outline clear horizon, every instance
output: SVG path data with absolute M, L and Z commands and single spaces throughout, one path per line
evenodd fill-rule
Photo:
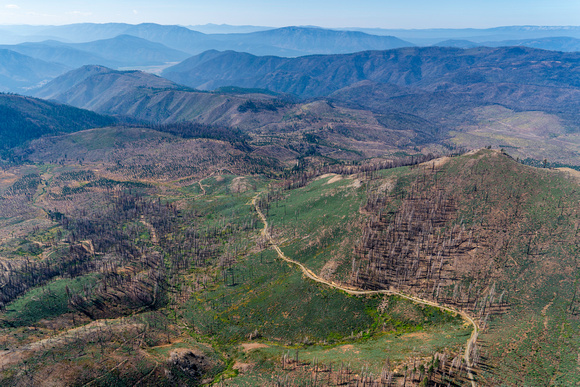
M 170 25 L 186 25 L 225 24 L 239 26 L 245 25 L 275 27 L 295 25 L 310 25 L 328 28 L 440 29 L 481 28 L 490 28 L 502 26 L 580 26 L 580 2 L 573 0 L 494 0 L 471 2 L 452 0 L 442 0 L 438 2 L 427 0 L 390 1 L 386 0 L 363 0 L 354 5 L 351 1 L 339 0 L 319 0 L 315 1 L 297 0 L 290 2 L 278 0 L 249 0 L 243 3 L 233 0 L 215 0 L 211 3 L 198 1 L 168 0 L 162 3 L 150 0 L 137 1 L 131 0 L 122 2 L 107 0 L 97 2 L 68 0 L 49 3 L 44 0 L 8 0 L 0 3 L 0 25 L 60 25 L 78 23 L 121 23 L 136 24 L 149 22 Z

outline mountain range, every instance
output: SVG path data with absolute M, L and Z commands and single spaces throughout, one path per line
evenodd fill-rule
M 268 56 L 258 57 L 246 53 L 210 51 L 190 58 L 163 71 L 162 75 L 170 80 L 196 88 L 211 89 L 226 85 L 254 88 L 264 88 L 274 91 L 294 94 L 305 97 L 314 97 L 324 95 L 363 80 L 429 89 L 447 88 L 451 85 L 461 85 L 477 83 L 508 83 L 560 87 L 580 87 L 579 70 L 580 53 L 560 53 L 521 47 L 501 48 L 477 48 L 465 50 L 453 48 L 430 47 L 426 48 L 406 48 L 384 51 L 370 51 L 341 55 L 310 56 L 295 58 L 284 58 Z
M 387 36 L 377 36 L 355 31 L 338 31 L 312 27 L 289 27 L 245 33 L 213 34 L 206 34 L 192 30 L 186 27 L 148 23 L 134 25 L 118 23 L 100 24 L 85 23 L 41 28 L 35 30 L 36 35 L 30 38 L 34 41 L 56 39 L 66 42 L 82 43 L 98 40 L 112 39 L 120 35 L 129 35 L 165 45 L 171 48 L 191 54 L 197 54 L 210 49 L 243 51 L 259 55 L 297 56 L 320 53 L 341 53 L 372 49 L 387 49 L 413 45 L 398 38 Z
M 498 47 L 519 46 L 535 48 L 547 50 L 567 52 L 576 52 L 580 51 L 580 39 L 571 37 L 545 37 L 543 38 L 514 40 L 494 41 L 490 41 L 478 43 L 472 41 L 461 39 L 451 39 L 437 43 L 436 46 L 465 48 L 473 48 L 482 46 L 491 47 Z
M 138 37 L 140 33 L 147 33 L 144 29 L 168 29 L 180 30 L 185 35 L 187 29 L 210 36 L 258 32 L 278 29 L 277 27 L 257 26 L 237 26 L 224 24 L 220 25 L 212 24 L 188 26 L 162 26 L 150 23 L 135 25 L 120 23 L 80 23 L 61 26 L 0 25 L 0 37 L 4 42 L 12 44 L 17 43 L 55 39 L 71 42 L 84 42 L 111 38 L 123 34 L 130 34 Z M 477 43 L 546 38 L 551 37 L 567 37 L 580 38 L 580 26 L 537 26 L 525 25 L 523 26 L 505 26 L 481 29 L 475 28 L 466 28 L 402 29 L 368 28 L 355 27 L 345 28 L 326 28 L 338 31 L 356 31 L 379 36 L 394 36 L 417 45 L 432 45 L 445 40 L 469 40 Z M 304 28 L 312 28 L 312 26 L 300 26 Z
M 25 92 L 28 88 L 38 86 L 63 73 L 70 69 L 64 65 L 35 58 L 10 50 L 4 49 L 0 49 L 0 91 Z
M 165 75 L 178 82 L 203 88 L 210 88 L 228 85 L 231 80 L 207 78 L 199 79 L 189 67 L 201 61 L 200 57 L 193 58 L 175 68 L 167 69 L 189 57 L 203 54 L 203 58 L 208 58 L 213 51 L 244 53 L 261 57 L 295 58 L 314 55 L 331 55 L 370 51 L 381 51 L 416 46 L 436 46 L 468 49 L 480 47 L 494 47 L 516 46 L 568 52 L 578 52 L 580 33 L 577 27 L 505 27 L 481 30 L 398 30 L 364 29 L 359 31 L 327 29 L 309 26 L 275 28 L 246 26 L 242 27 L 228 26 L 199 28 L 206 32 L 219 31 L 228 33 L 205 33 L 183 26 L 146 23 L 136 25 L 119 23 L 94 24 L 83 23 L 58 26 L 3 26 L 0 30 L 0 49 L 6 50 L 23 55 L 9 54 L 0 65 L 5 67 L 4 77 L 0 82 L 0 91 L 24 93 L 69 70 L 86 65 L 98 65 L 116 69 L 139 69 L 158 74 L 166 70 Z M 302 93 L 300 84 L 311 82 L 305 78 L 290 80 L 297 85 L 291 93 Z M 258 75 L 242 75 L 246 69 L 242 67 L 240 77 L 244 76 L 243 82 L 250 85 Z M 259 62 L 248 56 L 244 59 L 239 56 L 230 58 L 241 65 L 248 61 Z M 285 62 L 281 59 L 270 58 L 264 68 L 267 73 L 268 65 Z M 194 78 L 185 80 L 180 74 L 171 74 L 184 71 L 193 73 Z M 312 61 L 304 58 L 303 63 Z
M 467 40 L 479 43 L 485 42 L 496 41 L 535 39 L 553 37 L 566 37 L 580 38 L 580 26 L 543 26 L 524 25 L 520 26 L 504 26 L 480 29 L 476 28 L 458 28 L 454 29 L 448 28 L 418 29 L 395 29 L 373 28 L 347 28 L 347 30 L 358 31 L 376 35 L 392 35 L 411 42 L 417 45 L 427 46 L 432 45 L 445 40 Z
M 87 66 L 63 75 L 36 91 L 35 96 L 54 100 L 100 113 L 159 123 L 193 122 L 241 127 L 245 130 L 297 133 L 303 130 L 317 131 L 319 138 L 333 137 L 312 122 L 339 122 L 347 108 L 356 119 L 346 125 L 342 134 L 351 139 L 360 129 L 361 116 L 372 117 L 374 129 L 382 133 L 366 137 L 378 141 L 393 141 L 392 130 L 398 130 L 405 142 L 432 143 L 451 141 L 465 146 L 473 141 L 509 146 L 521 157 L 539 156 L 540 143 L 549 147 L 548 155 L 562 162 L 572 163 L 578 155 L 575 139 L 580 130 L 578 67 L 579 54 L 554 52 L 523 47 L 459 49 L 455 48 L 431 47 L 373 51 L 342 55 L 321 55 L 296 58 L 260 57 L 245 53 L 209 51 L 191 58 L 163 72 L 164 78 L 137 71 L 119 71 L 97 66 Z M 359 144 L 350 144 L 351 149 L 365 149 Z M 501 137 L 494 138 L 491 132 L 502 133 Z M 349 142 L 345 138 L 341 139 L 333 144 Z M 302 115 L 306 108 L 310 116 Z
M 112 67 L 145 66 L 158 65 L 170 62 L 178 62 L 187 58 L 188 54 L 167 47 L 159 43 L 155 43 L 144 39 L 129 35 L 120 35 L 113 38 L 83 43 L 64 43 L 53 40 L 34 43 L 23 43 L 16 45 L 5 45 L 0 47 L 21 53 L 25 55 L 46 61 L 59 63 L 70 68 L 78 67 L 89 64 L 102 65 Z

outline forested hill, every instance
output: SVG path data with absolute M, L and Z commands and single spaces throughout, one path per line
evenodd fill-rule
M 0 140 L 0 150 L 20 145 L 27 141 L 47 135 L 53 135 L 78 131 L 86 129 L 111 125 L 115 123 L 116 119 L 89 111 L 38 99 L 16 95 L 0 94 Z

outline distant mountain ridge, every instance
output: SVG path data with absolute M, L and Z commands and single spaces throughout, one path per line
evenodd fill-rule
M 130 35 L 164 45 L 175 50 L 182 51 L 192 54 L 198 54 L 210 49 L 242 51 L 258 55 L 298 56 L 312 54 L 342 53 L 376 49 L 388 49 L 409 46 L 413 44 L 391 36 L 375 36 L 360 32 L 342 31 L 309 27 L 288 27 L 262 30 L 246 33 L 212 34 L 205 34 L 182 26 L 147 23 L 135 25 L 119 23 L 96 24 L 90 23 L 83 23 L 34 29 L 36 41 L 41 34 L 46 34 L 47 39 L 60 39 L 65 42 L 84 43 L 99 40 L 113 39 L 121 35 Z
M 424 48 L 406 48 L 384 51 L 369 51 L 340 55 L 318 55 L 295 58 L 284 58 L 268 56 L 258 57 L 246 53 L 210 51 L 188 59 L 163 71 L 161 75 L 175 82 L 197 88 L 210 89 L 228 85 L 251 88 L 260 88 L 307 97 L 323 96 L 363 80 L 407 86 L 411 85 L 422 88 L 435 87 L 447 87 L 446 84 L 501 83 L 531 84 L 541 86 L 580 87 L 580 53 L 561 53 L 522 47 L 498 48 L 477 48 L 466 50 L 454 48 L 429 47 Z
M 580 38 L 580 26 L 538 26 L 526 25 L 524 26 L 504 26 L 480 29 L 476 28 L 443 28 L 421 29 L 395 29 L 373 28 L 360 28 L 356 27 L 340 29 L 342 30 L 359 31 L 377 35 L 392 35 L 411 42 L 417 45 L 433 45 L 441 41 L 450 40 L 467 40 L 479 43 L 494 41 L 533 39 L 566 36 L 576 38 Z
M 431 46 L 447 40 L 461 40 L 473 42 L 477 45 L 488 45 L 499 46 L 501 42 L 566 37 L 580 39 L 580 26 L 504 26 L 482 29 L 472 28 L 396 29 L 352 27 L 348 28 L 322 28 L 310 26 L 267 27 L 259 26 L 239 26 L 210 24 L 194 26 L 163 25 L 151 23 L 144 23 L 135 25 L 123 23 L 80 23 L 58 26 L 0 26 L 0 43 L 11 44 L 26 42 L 36 42 L 55 39 L 70 43 L 79 43 L 113 38 L 125 34 L 143 38 L 191 54 L 197 54 L 210 49 L 244 51 L 258 55 L 296 56 L 320 53 L 332 53 L 351 52 L 375 49 L 387 49 L 396 47 L 367 47 L 356 49 L 354 46 L 343 51 L 319 51 L 313 52 L 310 46 L 317 46 L 316 41 L 309 41 L 310 45 L 294 50 L 281 44 L 282 39 L 272 45 L 264 44 L 267 34 L 261 35 L 263 31 L 283 36 L 284 29 L 313 30 L 339 32 L 347 34 L 354 32 L 366 34 L 376 41 L 383 37 L 390 36 L 405 41 L 405 46 Z
M 57 63 L 72 68 L 79 67 L 88 64 L 96 64 L 107 65 L 111 67 L 116 65 L 116 62 L 109 61 L 95 54 L 77 49 L 57 41 L 45 41 L 41 42 L 23 43 L 15 45 L 2 45 L 0 48 L 9 50 L 38 59 L 48 62 Z
M 218 39 L 229 43 L 228 49 L 252 53 L 256 50 L 238 50 L 235 45 L 242 45 L 270 46 L 286 50 L 291 50 L 302 55 L 313 54 L 328 54 L 349 53 L 367 50 L 382 50 L 412 46 L 413 44 L 392 36 L 376 36 L 360 32 L 346 31 L 338 31 L 326 29 L 309 27 L 285 27 L 276 29 L 243 34 L 216 35 L 213 39 Z
M 182 60 L 188 56 L 186 53 L 168 47 L 160 43 L 153 42 L 142 38 L 127 34 L 123 34 L 110 39 L 75 44 L 71 46 L 100 56 L 109 61 L 119 63 L 125 66 L 137 66 L 159 64 L 178 61 Z
M 546 37 L 542 38 L 517 40 L 491 41 L 478 43 L 467 40 L 448 40 L 437 43 L 435 46 L 446 47 L 469 48 L 482 47 L 480 46 L 491 47 L 503 47 L 520 46 L 554 51 L 571 52 L 580 52 L 580 39 L 569 37 Z
M 185 26 L 189 29 L 207 34 L 214 34 L 237 33 L 245 33 L 261 31 L 275 29 L 276 27 L 257 26 L 249 25 L 239 25 L 219 24 L 209 23 L 202 25 L 191 25 Z
M 547 50 L 567 52 L 580 52 L 580 39 L 571 37 L 547 37 L 545 38 L 528 39 L 518 40 L 510 40 L 495 42 L 488 42 L 482 43 L 482 45 L 491 47 L 512 46 L 522 46 Z
M 111 67 L 159 65 L 169 62 L 178 62 L 188 57 L 188 54 L 148 40 L 130 35 L 120 35 L 113 38 L 82 43 L 65 43 L 52 40 L 35 43 L 24 43 L 17 45 L 6 45 L 1 47 L 19 52 L 39 59 L 62 64 L 72 68 L 87 65 L 101 65 Z
M 61 64 L 51 63 L 10 50 L 4 49 L 0 49 L 0 91 L 22 92 L 46 82 L 53 78 L 65 72 L 70 68 Z

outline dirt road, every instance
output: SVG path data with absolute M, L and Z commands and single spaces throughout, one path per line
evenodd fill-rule
M 473 326 L 473 331 L 467 343 L 463 358 L 468 366 L 468 375 L 470 379 L 472 387 L 477 387 L 471 370 L 473 364 L 470 357 L 471 351 L 476 342 L 479 331 L 479 327 L 476 321 L 465 312 L 454 308 L 442 305 L 433 301 L 423 299 L 394 290 L 363 290 L 326 280 L 320 277 L 299 262 L 287 257 L 273 239 L 269 231 L 267 219 L 257 204 L 257 200 L 261 193 L 259 193 L 252 199 L 252 204 L 264 224 L 262 234 L 270 243 L 281 259 L 299 267 L 306 277 L 318 282 L 353 295 L 368 295 L 377 294 L 396 295 L 419 304 L 428 305 L 460 315 L 466 322 Z

